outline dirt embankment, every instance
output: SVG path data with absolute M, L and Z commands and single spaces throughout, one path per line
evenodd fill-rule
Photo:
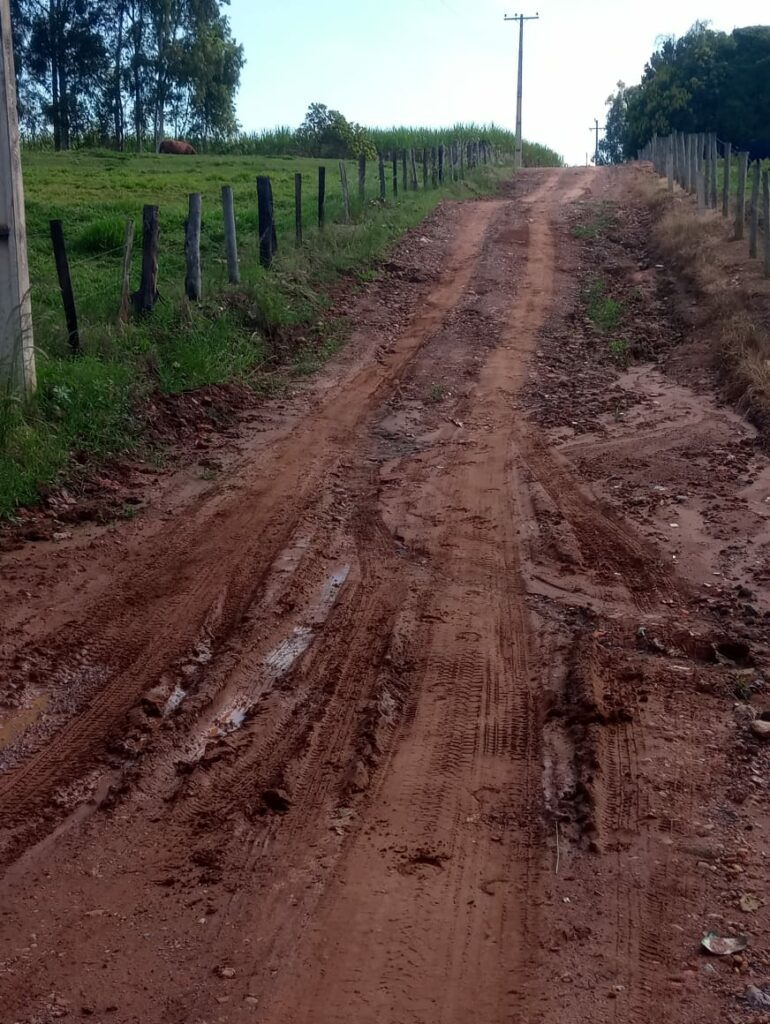
M 263 406 L 223 457 L 216 480 L 184 473 L 160 483 L 149 514 L 115 529 L 84 528 L 67 539 L 2 555 L 4 705 L 0 721 L 2 857 L 0 967 L 8 1019 L 200 1022 L 542 1022 L 573 1022 L 743 1020 L 753 1012 L 741 997 L 769 971 L 763 850 L 770 757 L 752 722 L 762 721 L 770 607 L 770 467 L 751 426 L 717 402 L 709 374 L 685 376 L 663 272 L 648 255 L 648 215 L 631 198 L 634 172 L 569 170 L 523 174 L 500 199 L 446 207 L 403 245 L 388 285 L 371 289 L 350 313 L 359 326 L 348 349 L 307 388 Z M 707 931 L 752 937 L 739 956 L 706 959 L 698 945 Z
M 764 262 L 760 244 L 759 259 L 749 259 L 748 225 L 743 239 L 736 239 L 734 215 L 726 220 L 716 211 L 698 215 L 692 197 L 677 189 L 672 197 L 653 174 L 646 174 L 635 181 L 635 191 L 654 216 L 651 237 L 661 260 L 670 272 L 672 287 L 671 300 L 683 325 L 685 337 L 679 356 L 681 362 L 695 367 L 705 365 L 717 371 L 726 398 L 758 427 L 766 443 L 770 448 L 770 281 L 764 275 Z

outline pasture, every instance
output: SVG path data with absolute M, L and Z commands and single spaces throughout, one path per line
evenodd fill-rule
M 275 342 L 285 338 L 298 371 L 310 368 L 341 344 L 337 325 L 322 316 L 330 283 L 342 275 L 370 276 L 389 245 L 445 198 L 465 198 L 493 190 L 511 167 L 480 167 L 466 174 L 466 180 L 434 189 L 403 191 L 393 201 L 388 167 L 388 200 L 380 203 L 377 164 L 369 163 L 365 204 L 358 201 L 357 164 L 347 163 L 352 199 L 352 223 L 344 224 L 337 160 L 327 160 L 326 228 L 320 233 L 316 223 L 318 160 L 286 157 L 126 155 L 103 150 L 63 153 L 26 152 L 24 162 L 31 288 L 38 373 L 38 393 L 26 403 L 10 392 L 0 397 L 0 516 L 12 515 L 15 507 L 35 500 L 63 471 L 141 443 L 147 397 L 155 390 L 168 394 L 238 379 L 262 389 L 266 365 L 274 368 Z M 141 258 L 141 216 L 144 203 L 160 208 L 159 303 L 151 316 L 118 325 L 123 237 L 127 220 L 133 218 L 137 227 L 131 287 L 138 287 Z M 71 358 L 50 238 L 51 219 L 63 221 L 79 321 L 82 353 Z M 203 301 L 196 305 L 184 298 L 184 225 L 189 192 L 203 195 L 202 237 Z M 266 272 L 258 261 L 256 176 L 267 174 L 272 178 L 279 249 L 273 268 Z M 223 184 L 234 189 L 242 284 L 228 284 L 221 200 Z M 299 171 L 304 179 L 304 243 L 298 250 L 294 240 L 294 175 Z

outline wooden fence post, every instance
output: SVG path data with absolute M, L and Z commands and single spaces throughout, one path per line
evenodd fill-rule
M 423 184 L 423 188 L 427 190 L 429 179 L 429 151 L 428 147 L 423 147 L 422 154 Z
M 743 240 L 745 231 L 745 207 L 748 164 L 749 155 L 748 152 L 740 152 L 738 160 L 738 190 L 736 214 L 735 227 L 735 236 L 736 240 Z
M 674 143 L 673 136 L 670 136 L 667 143 L 666 152 L 666 165 L 667 185 L 669 193 L 673 195 L 674 187 Z
M 697 146 L 697 137 L 691 133 L 687 137 L 687 190 L 691 195 L 695 190 L 695 176 L 697 173 L 697 162 L 695 158 L 695 153 Z
M 302 203 L 302 174 L 296 171 L 295 176 L 295 239 L 297 247 L 301 247 L 303 240 L 303 226 Z
M 407 192 L 409 187 L 407 159 L 407 150 L 403 149 L 401 156 L 401 168 L 402 174 L 401 179 L 403 192 Z
M 418 191 L 418 182 L 416 158 L 414 147 L 410 151 L 410 164 L 412 188 L 414 191 Z
M 130 284 L 133 246 L 135 230 L 134 220 L 130 218 L 127 222 L 124 238 L 123 256 L 121 278 L 121 299 L 118 318 L 120 324 L 128 323 L 130 310 Z
M 186 272 L 185 283 L 185 293 L 190 301 L 200 301 L 202 288 L 202 280 L 200 250 L 200 241 L 202 214 L 202 197 L 200 193 L 196 193 L 189 196 L 188 216 L 186 224 L 185 239 Z
M 351 217 L 350 198 L 346 166 L 344 161 L 339 161 L 339 170 L 343 203 L 343 207 L 345 223 L 350 223 Z
M 730 207 L 731 162 L 732 152 L 732 148 L 731 143 L 727 142 L 725 146 L 723 173 L 722 215 L 725 219 L 729 217 Z
M 674 131 L 671 137 L 672 141 L 673 163 L 673 173 L 675 182 L 679 182 L 680 171 L 679 160 L 680 156 L 679 152 L 678 133 Z
M 770 278 L 770 172 L 766 170 L 763 174 L 763 216 L 764 238 L 764 274 L 766 278 Z
M 713 172 L 711 183 L 711 193 L 709 199 L 709 204 L 712 209 L 716 210 L 718 207 L 718 169 L 719 165 L 718 152 L 718 142 L 716 132 L 712 132 L 710 136 L 711 144 L 711 157 Z
M 61 220 L 51 220 L 50 229 L 57 273 L 64 309 L 68 335 L 68 343 L 73 354 L 78 354 L 80 347 L 78 324 L 74 295 Z
M 464 150 L 464 146 L 462 142 L 458 142 L 459 160 L 459 176 L 461 181 L 465 181 L 465 169 Z
M 319 166 L 318 171 L 318 222 L 319 230 L 323 230 L 325 223 L 325 198 L 326 170 L 325 166 Z
M 385 165 L 384 157 L 382 153 L 379 153 L 379 164 L 378 168 L 379 174 L 379 180 L 380 198 L 383 202 L 386 200 L 387 192 L 386 184 Z
M 758 159 L 753 167 L 750 214 L 750 258 L 756 259 L 758 255 L 759 218 L 761 175 L 761 163 Z
M 697 209 L 699 214 L 705 213 L 706 205 L 706 170 L 705 167 L 696 172 Z
M 143 208 L 143 239 L 142 270 L 139 290 L 134 294 L 133 298 L 137 311 L 141 314 L 146 314 L 152 312 L 159 297 L 157 285 L 158 272 L 159 232 L 159 207 L 146 204 Z
M 441 144 L 438 150 L 438 178 L 440 186 L 444 183 L 445 171 L 445 146 Z
M 277 242 L 274 218 L 273 199 L 271 181 L 268 176 L 257 176 L 258 217 L 259 246 L 260 264 L 265 268 L 270 268 L 277 248 Z
M 364 206 L 366 198 L 366 159 L 365 155 L 361 154 L 358 160 L 358 192 L 359 202 L 362 208 Z
M 397 151 L 394 150 L 392 160 L 392 179 L 393 195 L 396 199 L 398 195 L 398 160 Z
M 235 214 L 233 189 L 229 186 L 222 186 L 222 202 L 229 283 L 234 284 L 240 284 L 240 279 Z
M 36 386 L 35 352 L 27 250 L 27 239 L 21 153 L 17 111 L 16 84 L 10 6 L 7 2 L 0 2 L 0 386 L 4 389 L 17 388 L 25 394 L 32 394 Z
M 437 149 L 435 146 L 431 148 L 431 183 L 435 189 L 438 185 L 438 176 Z

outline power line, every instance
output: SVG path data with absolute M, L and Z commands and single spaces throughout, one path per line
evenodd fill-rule
M 523 162 L 522 117 L 523 69 L 524 27 L 524 21 L 539 20 L 539 12 L 532 16 L 527 16 L 519 13 L 512 16 L 504 15 L 504 21 L 519 21 L 519 39 L 518 76 L 517 95 L 516 138 L 515 166 L 521 169 Z

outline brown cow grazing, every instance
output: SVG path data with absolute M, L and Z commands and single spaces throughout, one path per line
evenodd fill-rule
M 196 151 L 194 147 L 187 142 L 170 139 L 165 139 L 159 144 L 158 152 L 162 154 L 189 155 L 195 155 Z

